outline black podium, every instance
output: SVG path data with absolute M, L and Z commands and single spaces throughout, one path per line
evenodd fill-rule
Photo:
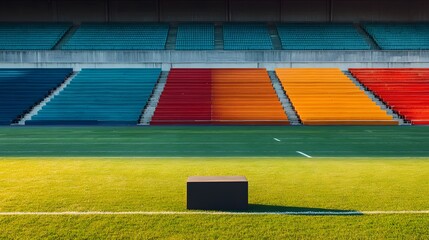
M 248 182 L 245 176 L 194 176 L 187 179 L 187 209 L 194 210 L 224 210 L 228 211 L 239 210 L 244 210 L 248 208 Z

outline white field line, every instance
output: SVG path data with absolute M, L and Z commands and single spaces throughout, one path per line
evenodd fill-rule
M 308 158 L 312 158 L 312 156 L 306 154 L 300 151 L 295 151 L 298 153 Z
M 275 141 L 279 142 L 282 141 L 277 138 L 273 138 Z
M 75 216 L 84 215 L 340 215 L 344 216 L 357 215 L 388 215 L 411 214 L 429 214 L 429 210 L 405 210 L 403 211 L 297 211 L 275 212 L 207 212 L 199 212 L 191 211 L 187 212 L 181 211 L 157 211 L 153 212 L 147 211 L 116 212 L 93 211 L 91 212 L 73 212 L 75 211 L 67 212 L 0 212 L 0 216 L 26 216 L 30 215 L 43 216 L 58 216 L 77 215 Z

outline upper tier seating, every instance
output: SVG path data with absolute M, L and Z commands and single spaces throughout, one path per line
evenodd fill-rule
M 166 86 L 162 94 L 151 123 L 153 125 L 182 124 L 235 124 L 244 125 L 248 124 L 257 125 L 283 125 L 288 124 L 288 120 L 280 102 L 272 86 L 267 72 L 263 69 L 171 69 Z
M 276 72 L 283 86 L 303 124 L 308 125 L 397 125 L 398 123 L 374 102 L 339 69 L 276 69 Z
M 429 125 L 429 68 L 426 69 L 350 69 L 350 72 L 365 86 L 396 112 L 415 125 Z
M 266 25 L 262 23 L 225 23 L 223 26 L 224 50 L 269 50 L 273 49 L 272 41 L 271 40 L 268 29 Z
M 164 50 L 169 30 L 169 25 L 160 23 L 83 23 L 69 40 L 62 48 L 68 50 Z
M 291 23 L 289 24 L 279 24 L 277 27 L 279 36 L 282 44 L 282 48 L 286 50 L 369 50 L 370 46 L 363 37 L 351 23 Z
M 363 25 L 367 32 L 371 35 L 375 41 L 382 49 L 387 50 L 429 50 L 429 23 L 367 23 Z
M 8 125 L 12 123 L 16 120 L 21 117 L 35 105 L 49 95 L 51 91 L 57 87 L 72 73 L 72 69 L 0 69 L 0 125 Z
M 0 23 L 0 50 L 49 50 L 53 48 L 56 44 L 71 27 L 73 25 L 70 23 Z
M 210 23 L 188 23 L 186 24 L 180 24 L 178 27 L 176 42 L 176 50 L 213 50 L 215 45 L 215 29 L 214 24 Z
M 161 73 L 161 69 L 83 69 L 59 95 L 55 97 L 42 108 L 37 115 L 33 117 L 29 124 L 131 124 L 136 124 L 152 93 L 154 87 Z

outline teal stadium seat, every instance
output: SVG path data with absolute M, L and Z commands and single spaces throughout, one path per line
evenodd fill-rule
M 81 124 L 108 125 L 134 125 L 138 123 L 139 118 L 149 99 L 161 73 L 161 69 L 83 69 L 60 94 L 47 103 L 32 120 L 27 122 L 29 125 L 47 125 L 70 124 L 77 125 Z
M 283 49 L 288 50 L 367 50 L 371 49 L 370 45 L 365 40 L 355 27 L 350 23 L 290 23 L 286 24 L 281 24 L 277 25 L 277 28 Z
M 83 23 L 73 35 L 69 41 L 65 43 L 62 49 L 67 50 L 161 50 L 165 49 L 169 28 L 169 24 L 157 23 Z
M 266 24 L 260 23 L 225 23 L 223 27 L 224 47 L 225 50 L 272 50 L 273 46 L 269 32 Z
M 9 125 L 14 123 L 34 106 L 50 94 L 52 90 L 58 87 L 72 73 L 72 69 L 0 69 L 0 125 Z
M 429 50 L 429 23 L 365 23 L 363 25 L 365 29 L 373 38 L 378 45 L 384 50 Z
M 178 28 L 176 42 L 176 50 L 213 50 L 215 47 L 215 29 L 214 24 L 210 23 L 186 23 L 178 25 Z
M 63 36 L 72 26 L 72 23 L 0 23 L 0 50 L 51 50 Z

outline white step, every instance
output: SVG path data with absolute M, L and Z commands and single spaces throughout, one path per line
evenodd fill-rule
M 23 118 L 16 124 L 19 125 L 25 125 L 25 122 L 32 119 L 33 116 L 37 115 L 40 110 L 56 96 L 60 94 L 71 82 L 73 79 L 78 73 L 79 72 L 73 72 L 67 79 L 46 98 L 34 107 L 32 108 L 30 112 L 23 116 Z
M 152 118 L 155 112 L 157 106 L 159 102 L 161 96 L 166 84 L 169 72 L 162 72 L 161 74 L 158 82 L 154 89 L 153 93 L 146 106 L 140 118 L 139 125 L 149 125 Z

